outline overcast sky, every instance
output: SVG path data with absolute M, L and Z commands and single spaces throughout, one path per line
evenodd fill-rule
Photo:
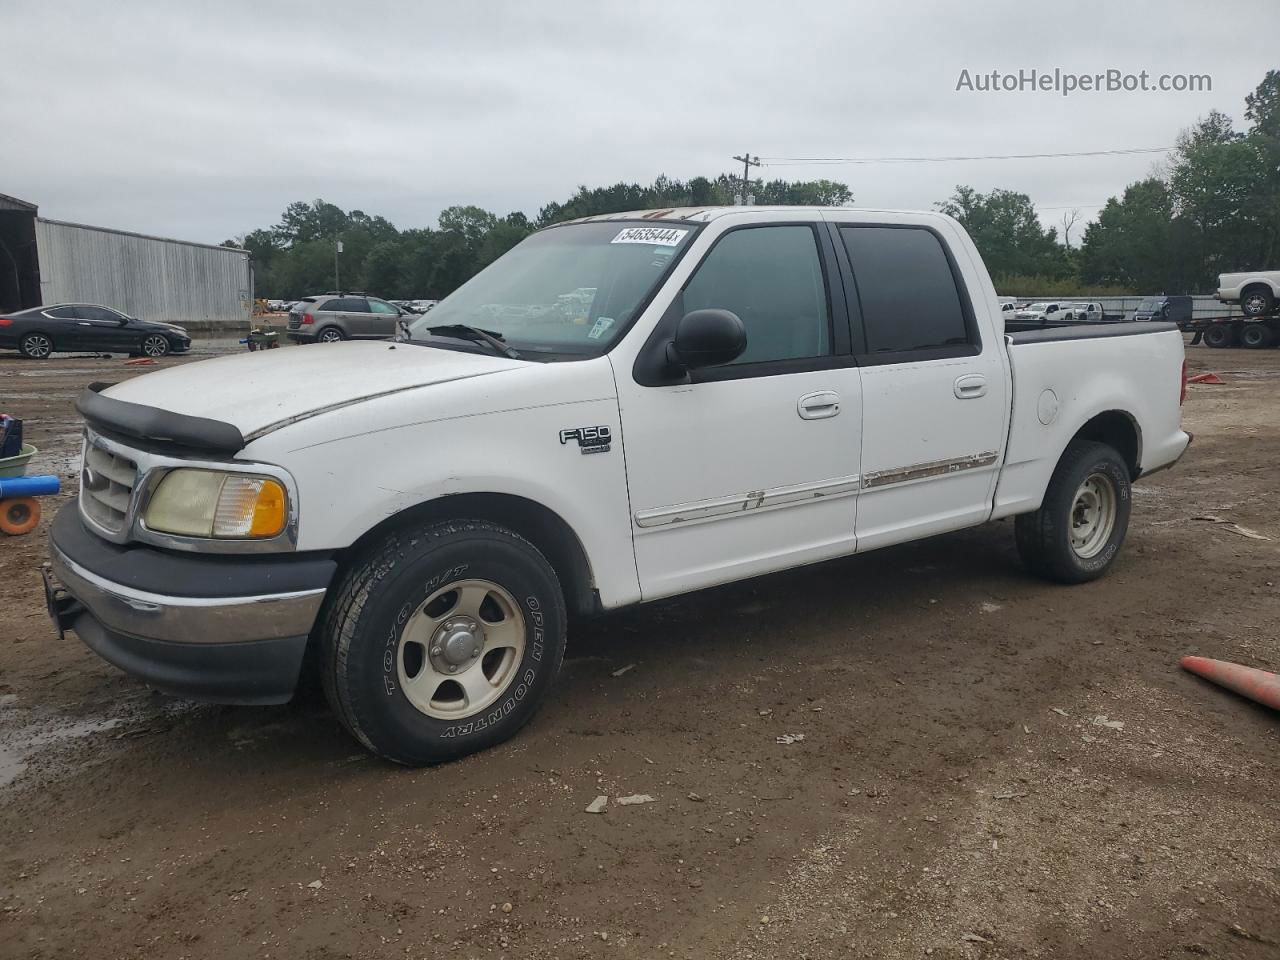
M 398 2 L 177 2 L 0 0 L 0 191 L 38 203 L 44 216 L 213 243 L 277 221 L 287 202 L 317 198 L 387 216 L 399 227 L 432 225 L 441 207 L 463 203 L 533 215 L 544 202 L 567 197 L 577 186 L 738 171 L 730 157 L 746 150 L 764 157 L 869 157 L 1037 153 L 1167 146 L 1186 125 L 1216 106 L 1243 126 L 1243 99 L 1274 63 L 1280 4 L 1272 0 L 1161 3 L 899 0 L 756 2 Z M 1026 191 L 1052 224 L 1064 207 L 1079 206 L 1087 216 L 1161 158 L 1141 155 L 1088 158 L 763 168 L 766 177 L 829 177 L 849 183 L 859 206 L 927 208 L 961 183 Z M 957 93 L 959 73 L 1057 68 L 1078 73 L 1116 70 L 1210 74 L 1208 93 Z

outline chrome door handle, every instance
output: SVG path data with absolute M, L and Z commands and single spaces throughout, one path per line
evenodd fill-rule
M 799 416 L 803 419 L 810 420 L 834 417 L 839 413 L 840 408 L 838 395 L 831 391 L 818 391 L 801 397 L 798 401 L 797 408 Z
M 957 378 L 954 383 L 954 395 L 960 399 L 970 399 L 984 396 L 987 391 L 987 382 L 985 376 L 978 374 L 969 374 Z

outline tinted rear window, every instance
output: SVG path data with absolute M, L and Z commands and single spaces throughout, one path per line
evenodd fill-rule
M 959 290 L 941 243 L 933 233 L 923 228 L 842 227 L 840 232 L 851 261 L 860 300 L 869 353 L 917 351 L 970 343 Z

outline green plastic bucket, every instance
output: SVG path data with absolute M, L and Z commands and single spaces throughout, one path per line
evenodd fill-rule
M 31 444 L 24 444 L 18 456 L 0 459 L 0 478 L 15 478 L 25 476 L 27 464 L 37 452 L 37 447 Z

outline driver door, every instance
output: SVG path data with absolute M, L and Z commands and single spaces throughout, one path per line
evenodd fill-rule
M 693 371 L 687 382 L 653 386 L 638 384 L 630 366 L 615 368 L 631 503 L 633 539 L 641 591 L 646 600 L 853 552 L 861 425 L 860 379 L 849 352 L 847 316 L 828 235 L 819 222 L 798 222 L 795 214 L 777 214 L 779 222 L 727 228 L 715 240 L 672 305 L 682 313 L 705 308 L 729 309 L 743 321 L 747 334 L 746 352 L 730 364 Z
M 79 309 L 78 327 L 81 331 L 82 348 L 105 352 L 128 352 L 135 351 L 140 348 L 141 334 L 137 329 L 130 326 L 126 317 L 110 309 L 94 305 L 82 305 Z
M 370 315 L 367 319 L 369 335 L 391 337 L 396 334 L 396 323 L 400 316 L 400 310 L 393 305 L 378 299 L 370 297 L 368 301 Z

